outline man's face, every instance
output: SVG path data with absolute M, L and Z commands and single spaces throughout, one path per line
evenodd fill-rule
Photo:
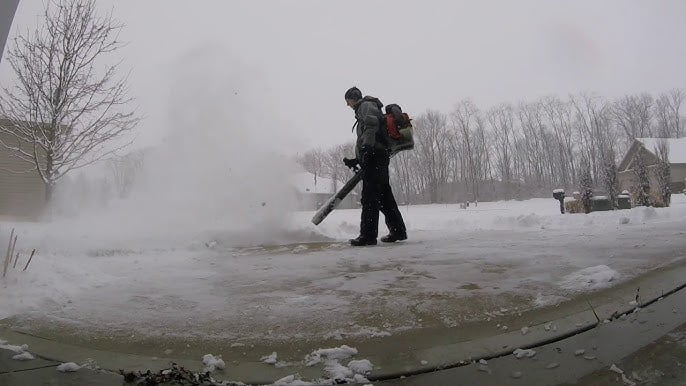
M 350 107 L 352 109 L 354 109 L 354 104 L 355 106 L 356 101 L 351 99 L 345 99 L 346 101 L 346 105 Z

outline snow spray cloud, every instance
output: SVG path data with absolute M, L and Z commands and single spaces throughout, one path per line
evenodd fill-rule
M 174 227 L 195 235 L 202 231 L 217 232 L 219 237 L 229 242 L 256 243 L 272 239 L 285 228 L 295 191 L 290 182 L 290 177 L 296 170 L 296 166 L 286 155 L 288 137 L 271 109 L 258 79 L 248 80 L 244 70 L 236 63 L 228 62 L 216 53 L 216 47 L 211 50 L 196 50 L 182 59 L 173 74 L 169 105 L 168 129 L 161 144 L 152 152 L 138 185 L 130 198 L 135 202 L 144 204 L 143 212 L 154 224 L 148 225 L 165 228 Z
M 298 168 L 288 155 L 289 141 L 296 141 L 280 123 L 280 119 L 272 112 L 261 81 L 238 63 L 226 60 L 214 46 L 210 49 L 197 49 L 180 59 L 171 71 L 167 121 L 159 143 L 146 153 L 143 166 L 128 197 L 109 204 L 107 208 L 79 214 L 78 218 L 58 220 L 62 229 L 61 240 L 54 234 L 48 235 L 52 241 L 67 248 L 79 246 L 90 250 L 117 248 L 136 250 L 148 248 L 176 248 L 203 244 L 214 241 L 223 246 L 244 246 L 275 242 L 288 242 L 293 233 L 288 230 L 289 213 L 293 208 L 295 189 L 291 183 L 291 177 Z M 45 245 L 51 249 L 57 245 Z

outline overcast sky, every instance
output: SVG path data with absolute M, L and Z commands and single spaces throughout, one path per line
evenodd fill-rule
M 112 8 L 115 16 L 126 24 L 122 37 L 131 43 L 119 53 L 124 57 L 123 67 L 131 69 L 132 94 L 148 118 L 140 125 L 139 145 L 157 143 L 170 114 L 170 100 L 178 92 L 178 66 L 197 60 L 215 63 L 200 74 L 182 72 L 183 76 L 213 77 L 212 71 L 221 72 L 229 94 L 260 96 L 262 104 L 253 108 L 258 114 L 263 105 L 264 114 L 275 125 L 263 129 L 265 134 L 287 131 L 292 140 L 283 145 L 296 152 L 315 146 L 326 146 L 351 140 L 352 112 L 344 105 L 343 92 L 353 84 L 386 103 L 397 102 L 414 116 L 431 107 L 447 112 L 461 99 L 471 98 L 484 109 L 498 103 L 588 91 L 611 97 L 644 91 L 656 93 L 677 87 L 686 89 L 686 1 L 596 1 L 458 1 L 452 0 L 324 1 L 320 0 L 276 1 L 99 0 L 102 9 Z M 10 36 L 34 24 L 43 4 L 41 0 L 21 0 Z M 0 81 L 5 86 L 10 79 L 7 61 L 0 63 Z

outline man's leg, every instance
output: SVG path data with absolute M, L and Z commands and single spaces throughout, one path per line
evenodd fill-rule
M 406 227 L 391 188 L 389 178 L 389 172 L 388 168 L 389 164 L 389 159 L 385 158 L 383 163 L 380 166 L 379 178 L 380 188 L 379 196 L 380 198 L 380 211 L 384 214 L 386 224 L 389 230 L 390 235 L 399 237 L 401 239 L 405 239 L 407 236 Z
M 379 199 L 379 174 L 380 166 L 377 161 L 377 157 L 373 157 L 366 170 L 363 171 L 363 180 L 362 195 L 361 199 L 362 207 L 360 231 L 360 236 L 367 239 L 372 239 L 376 240 L 378 233 L 379 208 L 380 204 Z

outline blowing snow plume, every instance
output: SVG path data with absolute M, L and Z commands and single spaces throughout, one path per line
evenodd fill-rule
M 236 65 L 208 53 L 195 53 L 182 61 L 180 70 L 173 75 L 168 126 L 164 139 L 151 155 L 138 186 L 131 198 L 134 204 L 142 204 L 143 213 L 151 210 L 149 217 L 156 226 L 184 230 L 195 233 L 201 230 L 220 233 L 219 237 L 233 242 L 258 243 L 275 238 L 284 230 L 293 201 L 293 189 L 289 180 L 297 168 L 284 154 L 288 149 L 285 131 L 259 91 L 259 84 L 241 79 Z
M 213 241 L 226 246 L 241 246 L 294 241 L 301 237 L 288 228 L 295 190 L 291 183 L 291 177 L 298 167 L 286 154 L 289 149 L 288 141 L 293 141 L 270 106 L 259 81 L 247 79 L 246 70 L 206 50 L 196 50 L 180 60 L 171 74 L 166 124 L 159 141 L 146 156 L 144 164 L 128 197 L 110 204 L 107 208 L 79 215 L 77 219 L 53 221 L 60 224 L 60 236 L 50 234 L 53 243 L 60 244 L 78 240 L 78 245 L 88 248 L 124 248 L 128 249 L 181 247 Z M 51 249 L 57 246 L 46 241 L 46 247 Z

